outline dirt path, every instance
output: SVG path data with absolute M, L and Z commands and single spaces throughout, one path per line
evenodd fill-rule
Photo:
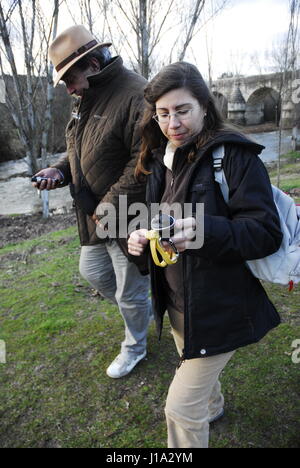
M 65 229 L 76 224 L 76 218 L 75 211 L 67 214 L 53 215 L 48 220 L 44 220 L 40 215 L 29 215 L 7 216 L 0 216 L 0 248 L 12 243 L 17 243 L 27 239 L 32 239 L 49 232 Z

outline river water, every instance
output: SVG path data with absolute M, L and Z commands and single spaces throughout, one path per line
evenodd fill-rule
M 21 214 L 29 214 L 41 211 L 42 203 L 39 192 L 32 186 L 30 178 L 27 175 L 27 165 L 24 158 L 23 160 L 5 162 L 0 164 L 0 215 Z M 63 213 L 70 210 L 72 206 L 72 201 L 68 186 L 49 192 L 49 208 L 50 212 Z M 53 156 L 50 160 L 50 164 L 54 164 L 63 154 Z
M 26 176 L 27 170 L 27 165 L 24 159 L 16 161 L 11 161 L 0 164 L 0 215 L 21 214 L 28 214 L 37 212 L 41 210 L 41 200 L 36 189 L 32 187 L 29 176 Z M 278 149 L 278 131 L 271 132 L 247 135 L 267 148 L 262 152 L 261 158 L 265 163 L 269 163 L 277 159 Z M 68 187 L 65 187 L 49 192 L 49 207 L 51 212 L 61 213 L 71 210 L 72 202 Z M 291 131 L 287 130 L 283 132 L 281 154 L 288 152 L 291 148 Z M 54 155 L 49 163 L 53 164 L 63 155 Z

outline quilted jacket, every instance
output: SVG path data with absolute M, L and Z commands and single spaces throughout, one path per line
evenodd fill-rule
M 79 106 L 73 116 L 66 129 L 67 155 L 54 166 L 61 170 L 64 175 L 64 185 L 73 183 L 77 192 L 83 182 L 81 173 L 78 167 L 80 163 L 83 175 L 99 204 L 104 203 L 111 203 L 115 206 L 118 216 L 118 205 L 119 195 L 127 195 L 128 203 L 145 202 L 145 184 L 137 182 L 134 176 L 134 171 L 139 148 L 139 137 L 137 127 L 137 122 L 143 107 L 143 90 L 147 81 L 139 75 L 125 68 L 121 57 L 115 57 L 108 66 L 99 73 L 88 78 L 90 87 L 85 90 Z M 96 234 L 94 221 L 76 206 L 78 226 L 81 245 L 92 245 L 101 242 Z

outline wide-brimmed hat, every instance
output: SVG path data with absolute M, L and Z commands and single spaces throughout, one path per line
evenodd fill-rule
M 77 61 L 97 47 L 108 47 L 112 45 L 111 43 L 99 43 L 85 27 L 81 25 L 76 25 L 67 29 L 57 36 L 50 46 L 49 49 L 49 57 L 56 70 L 57 74 L 54 80 L 54 86 L 56 86 L 63 76 Z

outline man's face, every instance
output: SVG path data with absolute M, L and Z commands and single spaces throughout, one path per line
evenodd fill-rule
M 70 96 L 74 94 L 79 97 L 82 97 L 84 89 L 89 89 L 89 83 L 86 77 L 92 74 L 91 67 L 84 71 L 81 70 L 74 65 L 67 72 L 62 79 L 65 83 L 67 91 Z

